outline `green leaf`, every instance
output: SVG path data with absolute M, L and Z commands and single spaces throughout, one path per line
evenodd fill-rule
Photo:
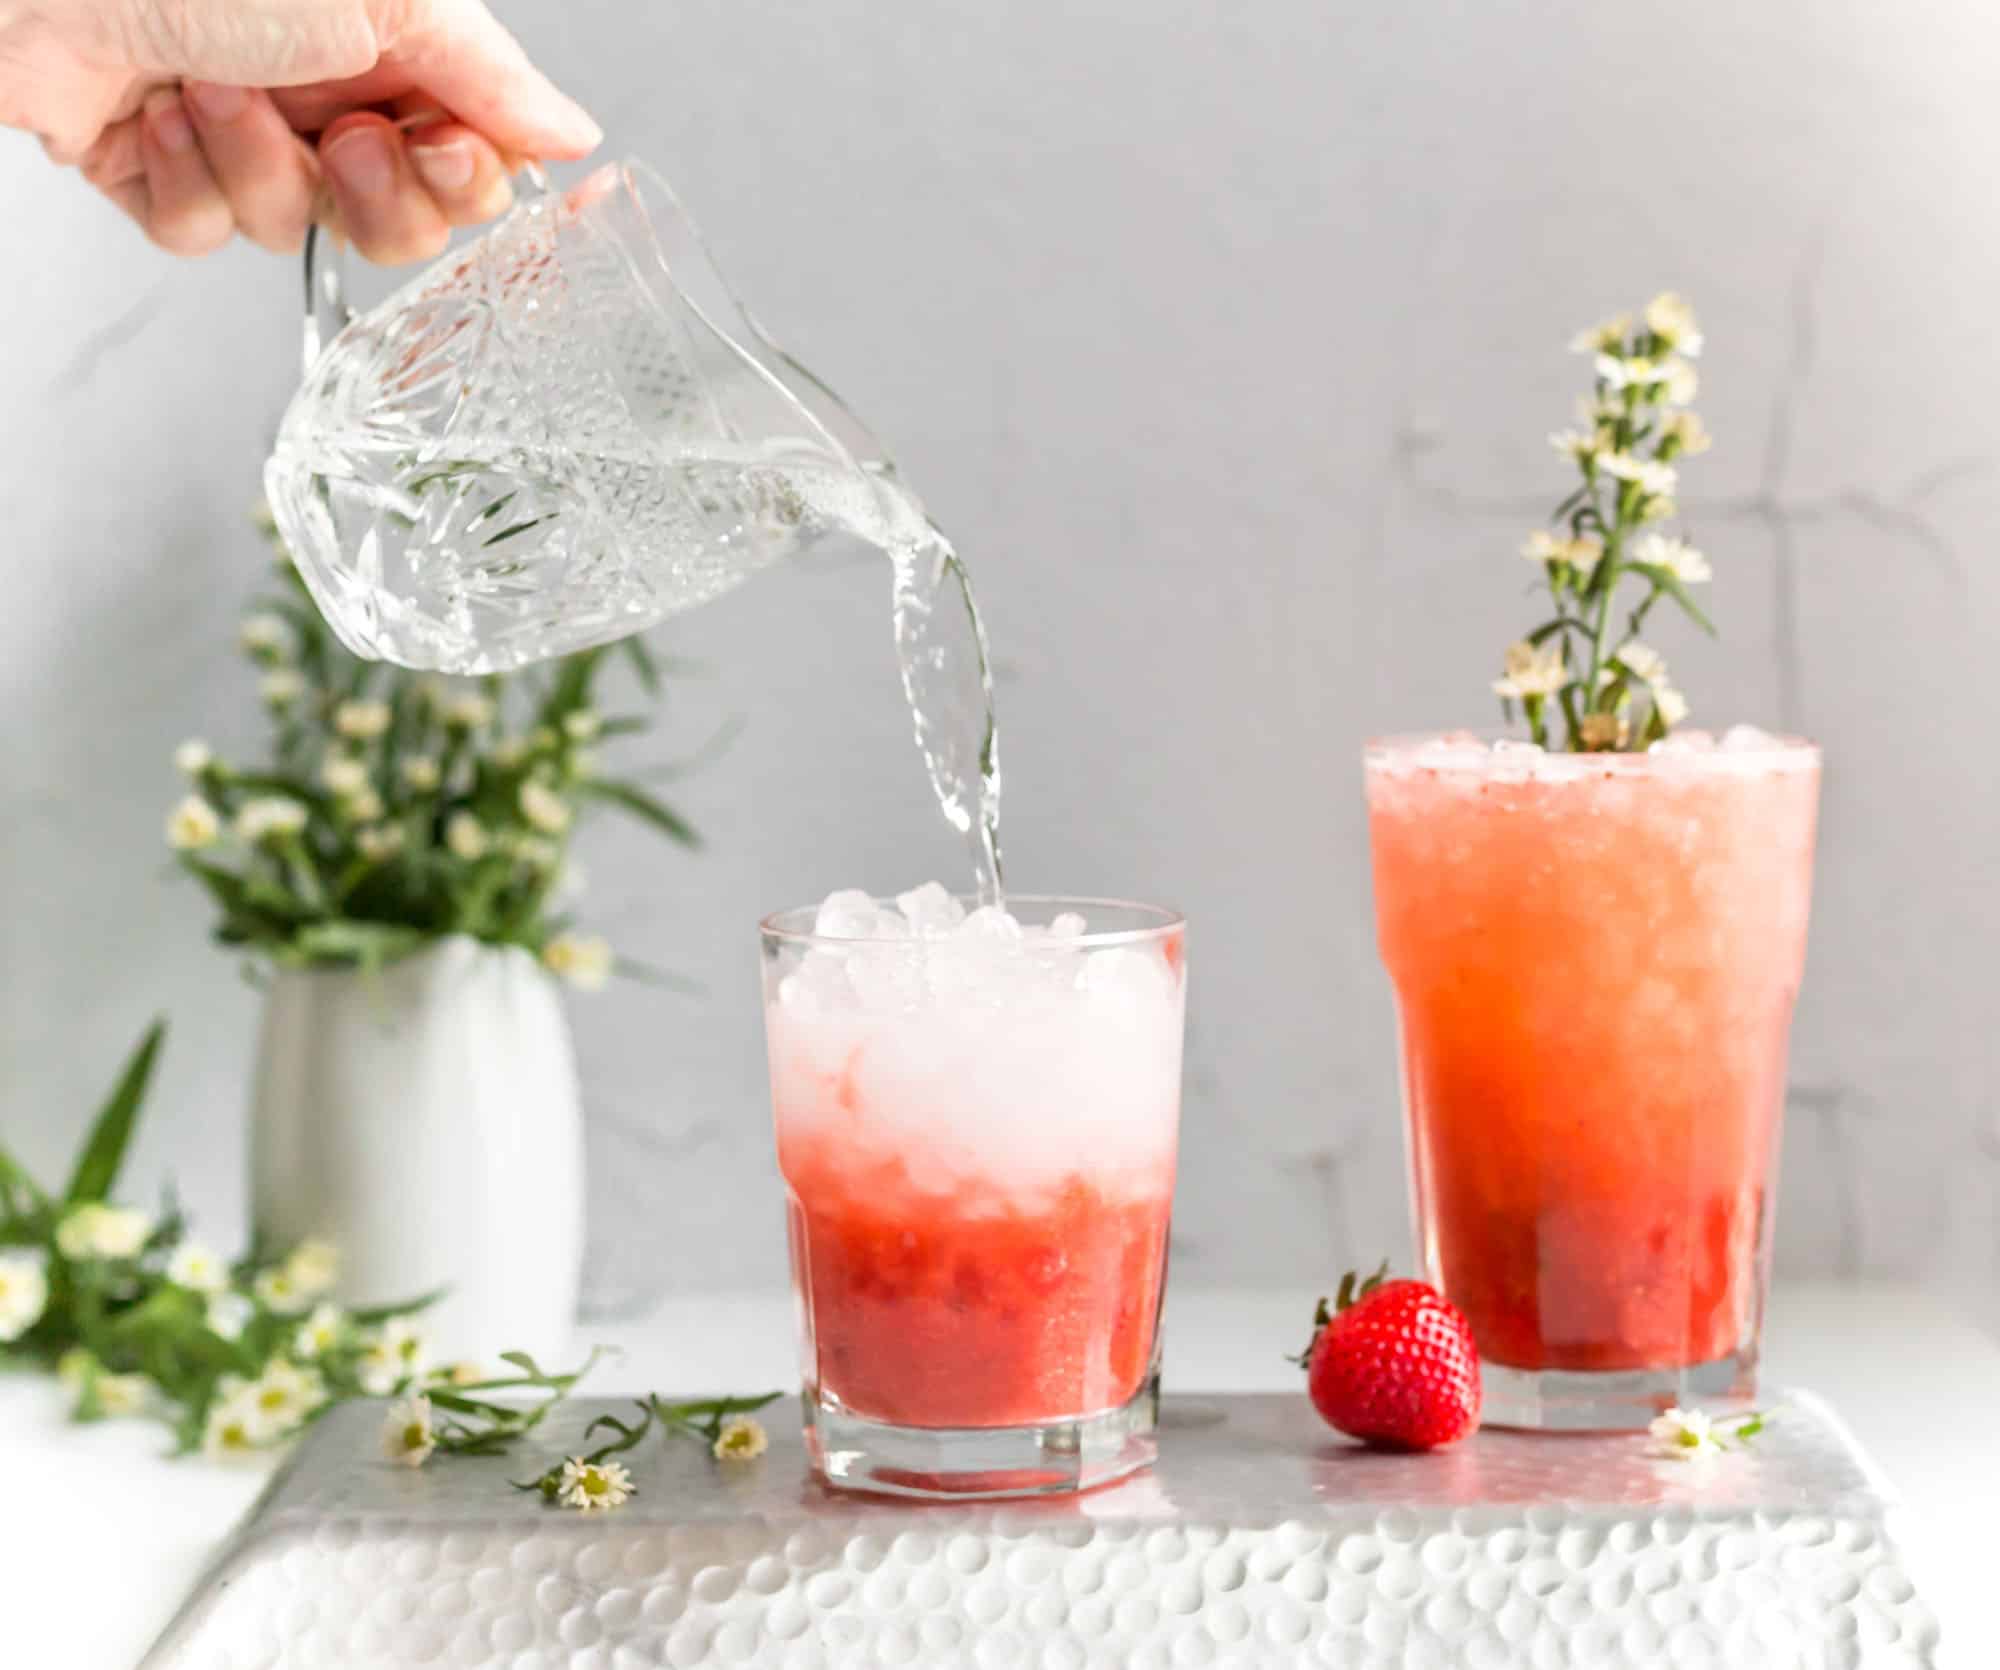
M 448 1287 L 440 1287 L 415 1297 L 383 1305 L 355 1308 L 348 1313 L 351 1322 L 362 1327 L 378 1326 L 386 1321 L 420 1312 L 444 1298 L 449 1291 Z
M 672 839 L 690 848 L 699 848 L 702 843 L 698 834 L 686 820 L 644 789 L 628 781 L 591 778 L 577 784 L 579 793 L 612 803 L 655 827 Z
M 1696 603 L 1679 577 L 1670 569 L 1660 565 L 1635 563 L 1628 565 L 1631 571 L 1644 575 L 1679 605 L 1695 623 L 1711 636 L 1718 636 L 1714 625 Z
M 115 1182 L 126 1152 L 156 1059 L 168 1026 L 164 1018 L 155 1020 L 125 1066 L 116 1086 L 98 1115 L 64 1194 L 65 1207 L 104 1200 Z
M 308 959 L 357 964 L 364 969 L 375 970 L 422 947 L 430 937 L 420 929 L 397 923 L 366 921 L 334 920 L 309 923 L 299 929 L 294 941 L 295 950 Z
M 625 639 L 618 645 L 632 663 L 634 674 L 642 688 L 649 696 L 659 696 L 662 685 L 659 665 L 641 634 L 636 634 Z
M 643 961 L 620 954 L 614 958 L 613 969 L 616 974 L 656 988 L 675 991 L 685 995 L 704 995 L 708 989 L 703 983 Z

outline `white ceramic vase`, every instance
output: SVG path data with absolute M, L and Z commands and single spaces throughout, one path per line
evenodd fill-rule
M 583 1136 L 579 1092 L 569 1029 L 555 983 L 528 953 L 453 936 L 372 976 L 340 969 L 279 971 L 266 999 L 255 1077 L 251 1122 L 252 1219 L 261 1234 L 278 1247 L 314 1234 L 334 1241 L 342 1251 L 341 1299 L 354 1306 L 386 1302 L 438 1288 L 450 1290 L 422 1322 L 442 1354 L 489 1363 L 496 1352 L 522 1347 L 550 1359 L 566 1353 L 575 1316 L 583 1250 Z

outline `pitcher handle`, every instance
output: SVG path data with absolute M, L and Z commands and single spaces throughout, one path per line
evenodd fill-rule
M 303 246 L 304 314 L 302 344 L 303 370 L 309 375 L 325 348 L 357 315 L 345 298 L 345 246 L 320 214 L 316 214 L 307 229 Z M 551 189 L 548 177 L 540 162 L 529 158 L 522 163 L 518 173 L 535 197 L 545 196 Z M 406 128 L 437 119 L 429 114 L 404 118 L 398 125 Z M 329 239 L 330 250 L 322 260 L 319 247 L 323 235 Z

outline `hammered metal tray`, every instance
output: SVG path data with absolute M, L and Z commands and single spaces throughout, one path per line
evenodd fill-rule
M 809 1479 L 795 1419 L 777 1420 L 764 1458 L 723 1468 L 692 1442 L 649 1441 L 629 1457 L 640 1494 L 612 1514 L 581 1516 L 506 1488 L 567 1448 L 606 1401 L 559 1411 L 538 1454 L 399 1470 L 378 1459 L 378 1409 L 349 1405 L 322 1421 L 277 1478 L 148 1659 L 147 1670 L 437 1666 L 620 1670 L 641 1666 L 1184 1666 L 1499 1667 L 1741 1666 L 1767 1670 L 1933 1665 L 1938 1628 L 1905 1568 L 1886 1491 L 1849 1434 L 1820 1402 L 1795 1394 L 1754 1448 L 1703 1471 L 1648 1455 L 1644 1437 L 1483 1433 L 1456 1450 L 1426 1457 L 1373 1454 L 1334 1438 L 1299 1395 L 1169 1398 L 1155 1470 L 1091 1495 L 1012 1504 L 922 1506 L 831 1493 Z

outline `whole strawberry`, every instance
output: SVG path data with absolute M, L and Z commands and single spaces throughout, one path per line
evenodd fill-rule
M 1376 1446 L 1402 1450 L 1434 1449 L 1457 1442 L 1477 1428 L 1481 1403 L 1481 1381 L 1476 1346 L 1466 1317 L 1428 1284 L 1412 1280 L 1384 1281 L 1387 1265 L 1358 1286 L 1353 1273 L 1344 1276 L 1332 1307 L 1322 1298 L 1316 1312 L 1314 1337 L 1298 1360 L 1308 1373 L 1308 1392 L 1318 1413 L 1337 1430 Z

